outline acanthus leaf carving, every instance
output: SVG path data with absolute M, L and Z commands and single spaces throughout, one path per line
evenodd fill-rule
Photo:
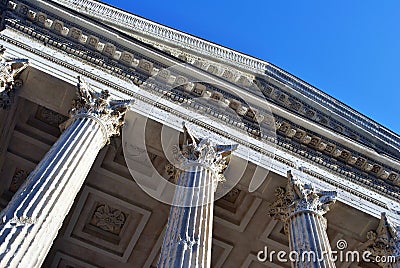
M 387 263 L 381 262 L 378 260 L 382 260 L 391 256 L 395 258 L 400 263 L 400 231 L 391 222 L 387 216 L 386 213 L 382 213 L 380 221 L 378 227 L 375 231 L 371 231 L 367 233 L 367 237 L 371 244 L 367 247 L 368 251 L 372 253 L 372 257 L 377 264 L 382 267 L 386 267 Z
M 215 184 L 226 181 L 222 173 L 226 169 L 229 162 L 231 153 L 238 148 L 238 144 L 228 145 L 217 145 L 209 138 L 198 138 L 183 124 L 184 133 L 183 144 L 180 149 L 177 146 L 173 148 L 175 160 L 179 164 L 178 169 L 183 170 L 193 165 L 200 165 L 212 171 L 215 178 Z
M 24 59 L 17 59 L 9 58 L 4 56 L 5 48 L 0 44 L 0 106 L 4 109 L 9 109 L 12 102 L 13 102 L 14 94 L 13 89 L 22 86 L 22 81 L 16 78 L 20 72 L 24 70 L 28 65 L 28 60 Z
M 120 130 L 124 122 L 124 117 L 129 107 L 133 104 L 134 100 L 112 100 L 108 90 L 102 90 L 101 92 L 97 92 L 90 87 L 84 80 L 78 77 L 77 94 L 76 98 L 73 99 L 72 104 L 72 108 L 69 112 L 70 119 L 59 126 L 63 130 L 69 126 L 76 118 L 83 117 L 91 117 L 97 119 L 103 127 L 105 139 L 105 143 L 108 144 L 111 137 L 120 135 Z
M 320 216 L 322 216 L 330 210 L 330 206 L 336 202 L 336 192 L 332 191 L 317 191 L 312 184 L 302 182 L 300 179 L 293 177 L 290 170 L 288 173 L 288 183 L 286 188 L 279 187 L 275 191 L 276 199 L 271 206 L 268 214 L 275 219 L 281 221 L 285 224 L 285 231 L 288 232 L 288 222 L 289 218 L 299 213 L 305 212 L 314 213 Z

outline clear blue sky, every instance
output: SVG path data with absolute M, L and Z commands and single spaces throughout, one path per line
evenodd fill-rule
M 400 7 L 400 1 L 394 0 L 377 1 L 363 0 L 340 0 L 330 1 L 304 0 L 280 1 L 264 0 L 231 1 L 205 0 L 200 1 L 130 0 L 102 0 L 112 5 L 149 19 L 231 48 L 270 62 L 315 86 L 395 132 L 400 133 Z

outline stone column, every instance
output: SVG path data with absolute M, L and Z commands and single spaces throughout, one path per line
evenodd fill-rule
M 214 193 L 216 190 L 218 182 L 223 181 L 222 171 L 226 168 L 232 151 L 236 149 L 238 145 L 216 145 L 209 139 L 196 138 L 184 126 L 184 144 L 182 147 L 182 153 L 178 159 L 179 165 L 179 170 L 176 174 L 177 182 L 177 189 L 174 195 L 175 204 L 181 204 L 181 206 L 172 206 L 170 213 L 166 231 L 158 265 L 159 268 L 174 267 L 211 267 L 211 253 L 213 214 Z
M 332 251 L 326 231 L 327 227 L 327 222 L 323 215 L 329 210 L 329 206 L 335 202 L 336 192 L 322 192 L 316 191 L 312 185 L 303 183 L 298 179 L 293 177 L 290 171 L 288 173 L 288 184 L 286 189 L 278 188 L 276 192 L 277 199 L 272 205 L 269 213 L 274 219 L 282 221 L 284 224 L 285 232 L 288 234 L 290 251 L 297 253 L 292 255 L 292 259 L 299 260 L 292 262 L 292 267 L 336 267 L 332 257 Z
M 0 214 L 1 223 L 0 228 L 0 267 L 40 267 L 50 248 L 59 230 L 99 151 L 104 145 L 108 143 L 111 136 L 118 135 L 127 109 L 128 101 L 112 101 L 107 90 L 97 94 L 80 80 L 78 87 L 78 96 L 73 102 L 73 107 L 70 112 L 71 117 L 64 125 L 65 130 L 58 140 L 28 177 L 26 183 L 21 186 L 8 205 Z
M 400 268 L 400 230 L 393 225 L 387 217 L 386 213 L 382 213 L 380 222 L 376 231 L 372 231 L 368 232 L 367 236 L 371 243 L 367 249 L 371 254 L 371 259 L 381 267 L 394 268 Z
M 14 129 L 17 113 L 17 105 L 11 105 L 14 101 L 15 89 L 19 88 L 22 84 L 22 80 L 18 79 L 19 74 L 28 66 L 28 61 L 25 59 L 14 59 L 4 56 L 5 48 L 0 44 L 0 167 L 2 167 L 8 144 Z

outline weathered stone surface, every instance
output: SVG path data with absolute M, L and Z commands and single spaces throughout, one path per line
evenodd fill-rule
M 46 155 L 28 177 L 25 184 L 19 189 L 5 209 L 1 212 L 0 217 L 2 221 L 0 225 L 0 267 L 40 267 L 59 229 L 86 177 L 100 149 L 108 142 L 109 138 L 119 132 L 129 102 L 117 102 L 110 100 L 107 92 L 97 93 L 90 89 L 86 84 L 83 88 L 81 80 L 78 85 L 78 98 L 74 100 L 71 117 L 64 132 Z M 15 218 L 24 220 L 15 221 Z
M 198 138 L 184 126 L 184 136 L 182 150 L 176 152 L 179 167 L 177 182 L 178 187 L 175 193 L 174 197 L 181 206 L 172 206 L 170 212 L 166 231 L 158 265 L 158 267 L 211 267 L 211 251 L 214 201 L 214 193 L 218 183 L 223 181 L 223 177 L 222 172 L 227 166 L 231 152 L 237 148 L 237 145 L 217 145 L 207 138 Z

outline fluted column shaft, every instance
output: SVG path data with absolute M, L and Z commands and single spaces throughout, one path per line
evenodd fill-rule
M 276 219 L 284 222 L 285 232 L 288 234 L 290 251 L 295 253 L 296 261 L 291 263 L 292 268 L 308 267 L 323 268 L 334 268 L 335 264 L 333 260 L 332 252 L 326 230 L 327 226 L 326 219 L 322 216 L 329 210 L 329 206 L 335 202 L 336 192 L 330 192 L 316 191 L 312 185 L 304 183 L 293 177 L 289 170 L 288 175 L 289 180 L 286 189 L 278 188 L 276 192 L 277 199 L 272 205 L 269 214 Z
M 218 182 L 223 181 L 222 171 L 226 168 L 231 151 L 236 149 L 237 145 L 215 145 L 208 139 L 196 138 L 185 126 L 184 144 L 182 149 L 184 156 L 182 154 L 178 162 L 180 171 L 178 173 L 177 186 L 174 196 L 174 204 L 179 204 L 171 207 L 170 213 L 163 244 L 158 265 L 159 268 L 207 267 L 211 267 L 211 255 L 212 235 L 213 215 L 214 195 Z
M 289 220 L 289 243 L 290 251 L 297 252 L 299 261 L 292 264 L 292 267 L 335 267 L 332 257 L 332 251 L 326 231 L 326 220 L 320 215 L 316 213 L 305 211 L 292 216 Z
M 175 206 L 171 207 L 171 209 L 162 251 L 161 253 L 159 267 L 189 267 L 193 264 L 193 267 L 210 267 L 210 263 L 213 216 L 213 206 L 214 190 L 213 175 L 211 171 L 201 166 L 190 167 L 190 170 L 181 173 L 178 180 L 178 185 L 187 187 L 196 188 L 196 191 L 192 192 L 182 188 L 177 189 L 174 197 L 179 203 L 183 204 L 187 202 L 188 206 L 183 207 Z
M 65 131 L 27 179 L 27 183 L 20 189 L 1 215 L 2 223 L 0 233 L 0 267 L 38 267 L 46 255 L 59 229 L 90 169 L 100 149 L 104 143 L 104 137 L 99 123 L 92 118 L 79 118 Z
M 119 102 L 117 106 L 109 98 L 108 92 L 97 93 L 79 84 L 79 96 L 74 101 L 74 107 L 71 111 L 71 118 L 66 125 L 69 125 L 49 151 L 28 177 L 25 184 L 21 186 L 8 205 L 0 214 L 1 223 L 0 228 L 0 267 L 40 267 L 50 248 L 85 179 L 99 151 L 108 141 L 110 137 L 118 132 L 127 108 L 124 102 Z

